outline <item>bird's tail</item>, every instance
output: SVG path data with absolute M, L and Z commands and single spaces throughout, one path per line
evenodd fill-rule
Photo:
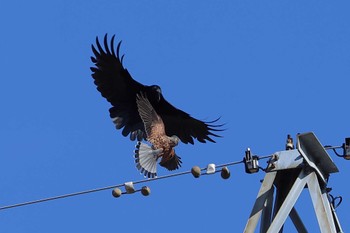
M 155 150 L 154 150 L 148 145 L 139 141 L 136 146 L 136 150 L 134 152 L 134 156 L 137 169 L 146 177 L 151 178 L 153 178 L 157 176 L 157 159 L 162 150 L 161 149 Z

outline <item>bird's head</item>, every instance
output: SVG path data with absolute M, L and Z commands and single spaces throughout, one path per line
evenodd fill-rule
M 157 102 L 159 102 L 161 98 L 162 92 L 160 86 L 156 85 L 152 85 L 151 88 L 152 92 L 154 92 L 154 93 L 157 97 Z
M 170 137 L 170 139 L 174 144 L 174 146 L 177 146 L 180 140 L 179 137 L 178 137 L 175 135 L 174 135 Z

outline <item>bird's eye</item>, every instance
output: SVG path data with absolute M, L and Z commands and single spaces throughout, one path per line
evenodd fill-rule
M 161 93 L 162 93 L 161 90 L 161 88 L 157 85 L 153 85 L 152 87 L 156 92 Z

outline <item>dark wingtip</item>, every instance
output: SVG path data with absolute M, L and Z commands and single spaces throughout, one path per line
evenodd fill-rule
M 111 53 L 109 49 L 108 42 L 108 34 L 106 33 L 104 37 L 104 46 L 107 54 L 110 55 Z
M 207 127 L 209 132 L 212 131 L 217 132 L 221 132 L 226 130 L 228 129 L 224 129 L 221 127 L 226 126 L 226 123 L 219 124 L 215 124 L 222 118 L 220 117 L 218 117 L 218 118 L 212 121 L 208 121 L 204 123 L 208 126 Z M 212 136 L 220 137 L 220 136 L 212 134 L 214 135 Z
M 91 48 L 96 58 L 100 55 L 98 51 L 96 49 L 94 45 L 92 43 Z
M 97 61 L 95 57 L 91 56 L 90 58 L 93 63 L 97 63 Z
M 221 138 L 224 137 L 220 135 L 213 132 L 221 132 L 226 130 L 228 129 L 221 128 L 226 125 L 226 123 L 220 124 L 216 124 L 221 118 L 222 117 L 218 117 L 217 119 L 210 121 L 203 122 L 206 124 L 207 130 L 207 134 L 205 138 L 202 140 L 206 140 L 215 143 L 217 142 L 210 137 L 211 136 L 219 138 Z
M 105 52 L 101 45 L 97 36 L 96 37 L 96 44 L 100 54 L 105 54 Z
M 117 53 L 117 58 L 119 59 L 120 58 L 119 53 L 120 55 L 120 48 L 122 41 L 122 40 L 118 43 L 117 47 L 117 51 L 116 49 Z
M 114 47 L 114 43 L 115 35 L 113 35 L 111 39 L 110 45 L 111 47 L 112 55 L 115 56 L 116 56 Z

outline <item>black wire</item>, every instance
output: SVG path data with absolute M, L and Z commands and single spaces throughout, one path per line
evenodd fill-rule
M 125 186 L 125 182 L 124 184 L 121 184 L 109 186 L 98 188 L 82 191 L 73 193 L 56 196 L 37 200 L 20 203 L 6 206 L 0 207 L 0 211 L 3 210 L 13 208 L 40 203 L 59 199 L 63 199 L 69 197 L 87 194 L 111 189 L 120 187 Z M 191 171 L 184 171 L 186 172 L 182 172 L 161 176 L 132 182 L 133 184 L 137 184 L 149 182 L 157 180 L 165 179 L 167 178 L 179 176 L 191 173 Z M 220 168 L 222 167 L 236 165 L 242 163 L 243 163 L 243 161 L 240 161 L 236 162 L 232 162 L 224 164 L 218 165 L 217 164 L 216 168 Z M 207 169 L 207 167 L 203 168 L 201 168 L 201 172 Z
M 121 184 L 109 186 L 93 189 L 83 191 L 67 194 L 52 197 L 31 201 L 0 207 L 0 211 L 3 210 L 13 208 L 40 203 L 59 199 L 64 199 L 64 198 L 76 196 L 88 194 L 90 193 L 102 191 L 120 187 L 125 186 L 125 182 L 124 184 Z M 146 179 L 132 182 L 133 184 L 137 184 L 144 183 L 167 178 L 179 176 L 191 173 L 193 171 L 184 171 L 186 172 L 181 172 L 162 176 Z M 221 168 L 229 166 L 237 165 L 246 161 L 242 160 L 240 161 L 232 162 L 224 164 L 218 165 L 216 165 L 216 168 Z M 267 156 L 258 157 L 258 160 L 262 159 L 271 158 L 272 156 L 271 155 Z M 207 170 L 207 167 L 199 169 L 202 171 Z M 221 170 L 216 170 L 215 173 L 219 172 Z M 261 168 L 263 171 L 265 171 L 265 169 Z M 205 172 L 203 175 L 206 174 Z
M 340 196 L 334 197 L 333 195 L 329 194 L 328 194 L 330 198 L 330 202 L 334 209 L 337 209 L 335 208 L 339 207 L 343 200 L 342 196 Z M 337 204 L 336 201 L 338 200 L 339 200 Z
M 336 149 L 343 148 L 344 150 L 344 145 L 342 146 L 335 146 L 327 145 L 323 147 L 326 149 L 332 149 L 335 154 L 339 157 L 344 157 L 344 155 L 339 154 L 336 150 Z
M 34 204 L 60 199 L 61 199 L 69 197 L 81 195 L 96 192 L 106 190 L 118 187 L 121 187 L 125 184 L 121 184 L 119 185 L 108 186 L 106 187 L 93 189 L 84 191 L 78 192 L 62 195 L 46 198 L 38 200 L 30 201 L 17 204 L 0 207 L 0 210 L 3 210 L 17 207 Z
M 332 148 L 334 149 L 332 149 L 335 154 L 339 157 L 344 157 L 344 155 L 341 155 L 337 153 L 336 149 Z

